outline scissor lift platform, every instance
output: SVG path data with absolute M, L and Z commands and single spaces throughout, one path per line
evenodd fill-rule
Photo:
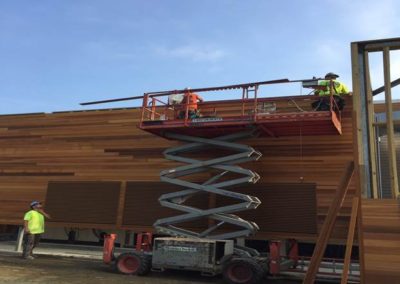
M 235 117 L 213 118 L 198 118 L 186 121 L 180 120 L 160 120 L 144 121 L 140 128 L 146 131 L 159 136 L 165 136 L 166 131 L 187 135 L 211 138 L 217 136 L 239 132 L 252 127 L 257 128 L 261 136 L 281 137 L 286 136 L 298 136 L 301 132 L 301 135 L 337 135 L 342 133 L 340 120 L 335 112 L 327 111 L 322 111 L 318 112 L 309 112 L 295 113 L 273 114 L 259 115 L 255 121 L 253 117 Z
M 340 112 L 332 110 L 324 111 L 313 111 L 281 112 L 263 113 L 261 112 L 249 115 L 220 115 L 215 114 L 191 119 L 176 119 L 174 115 L 167 116 L 163 114 L 158 117 L 155 115 L 156 109 L 147 108 L 143 107 L 143 118 L 140 125 L 141 129 L 156 135 L 164 137 L 166 132 L 171 132 L 186 135 L 211 138 L 223 135 L 236 133 L 251 128 L 256 128 L 261 136 L 273 137 L 294 136 L 302 135 L 306 136 L 313 135 L 338 135 L 342 134 Z M 243 100 L 230 101 L 230 105 L 236 105 L 239 113 Z M 310 101 L 310 97 L 300 96 L 296 100 L 306 100 Z M 213 102 L 208 102 L 205 107 L 209 109 L 213 106 Z M 277 101 L 288 99 L 277 98 Z M 218 103 L 219 108 L 224 106 Z M 253 106 L 253 101 L 249 103 Z
M 251 99 L 244 95 L 241 100 L 231 100 L 208 102 L 199 104 L 197 111 L 189 110 L 188 103 L 171 104 L 171 96 L 166 103 L 159 99 L 160 95 L 152 96 L 146 95 L 143 102 L 140 128 L 152 134 L 184 143 L 164 150 L 165 159 L 188 164 L 171 169 L 162 171 L 160 175 L 161 180 L 185 188 L 181 191 L 162 195 L 159 200 L 162 206 L 185 212 L 180 215 L 157 220 L 154 226 L 158 231 L 172 236 L 183 237 L 222 239 L 245 237 L 255 234 L 258 230 L 257 225 L 242 219 L 232 213 L 250 209 L 255 209 L 260 203 L 257 197 L 239 194 L 225 189 L 247 183 L 256 183 L 259 178 L 258 173 L 242 168 L 237 164 L 258 160 L 262 154 L 248 145 L 238 143 L 235 141 L 258 137 L 272 137 L 318 135 L 341 135 L 340 113 L 331 96 L 331 108 L 326 111 L 313 111 L 313 102 L 319 100 L 319 96 L 306 96 L 271 98 L 259 98 L 255 97 Z M 212 193 L 231 198 L 237 199 L 238 204 L 204 210 L 186 205 L 185 201 L 200 192 Z M 206 218 L 213 219 L 216 225 L 202 232 L 189 231 L 179 227 L 179 223 Z M 188 181 L 184 177 L 207 171 L 216 175 L 200 184 Z M 223 150 L 228 150 L 226 156 L 210 158 L 206 154 L 210 148 L 217 148 Z M 230 224 L 239 227 L 236 231 L 228 233 L 216 233 L 223 224 Z M 205 159 L 198 160 L 185 156 L 190 152 L 203 152 Z M 224 176 L 224 181 L 218 181 Z M 248 93 L 247 88 L 243 93 Z

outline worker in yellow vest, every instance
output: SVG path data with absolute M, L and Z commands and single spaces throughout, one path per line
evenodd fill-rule
M 340 76 L 332 72 L 330 72 L 325 75 L 325 80 L 320 80 L 318 83 L 318 88 L 313 92 L 321 97 L 318 101 L 312 103 L 313 108 L 318 111 L 325 111 L 330 110 L 330 104 L 329 97 L 332 91 L 336 104 L 341 111 L 344 107 L 345 103 L 344 99 L 340 96 L 347 95 L 351 95 L 346 85 L 336 80 Z M 332 82 L 332 87 L 330 86 Z
M 40 202 L 38 201 L 32 201 L 30 205 L 31 210 L 27 212 L 24 216 L 24 228 L 25 236 L 24 234 L 23 253 L 23 258 L 28 259 L 34 259 L 33 253 L 33 249 L 39 244 L 41 236 L 44 232 L 44 223 L 45 217 L 50 219 L 50 216 L 44 211 Z
M 333 94 L 336 95 L 340 96 L 342 95 L 349 94 L 349 91 L 346 85 L 336 80 L 336 79 L 340 76 L 332 72 L 330 72 L 325 75 L 325 80 L 320 80 L 318 83 L 319 86 L 323 86 L 327 87 L 325 89 L 317 90 L 316 89 L 315 94 L 317 94 L 321 96 L 329 96 L 330 94 L 330 83 L 332 80 L 333 84 Z

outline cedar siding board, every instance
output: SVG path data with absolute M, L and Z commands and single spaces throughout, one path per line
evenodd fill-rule
M 400 283 L 400 204 L 399 200 L 391 200 L 387 199 L 377 200 L 372 200 L 362 199 L 362 225 L 364 240 L 365 274 L 366 284 Z

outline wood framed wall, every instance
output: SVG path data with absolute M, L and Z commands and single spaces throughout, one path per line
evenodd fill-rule
M 398 203 L 399 191 L 394 130 L 393 112 L 394 106 L 392 102 L 391 89 L 400 83 L 400 79 L 391 80 L 390 69 L 390 55 L 391 51 L 400 49 L 400 38 L 388 39 L 358 42 L 351 43 L 354 102 L 355 134 L 354 139 L 356 170 L 358 174 L 357 186 L 363 196 L 359 205 L 358 224 L 358 234 L 360 253 L 361 283 L 400 283 L 400 274 L 398 273 L 400 265 L 400 244 L 397 240 L 400 223 L 400 204 Z M 377 150 L 375 146 L 376 136 L 374 127 L 377 125 L 374 120 L 373 96 L 385 91 L 385 105 L 377 107 L 378 112 L 384 111 L 386 115 L 386 128 L 388 136 L 389 178 L 391 186 L 392 199 L 386 200 L 379 200 L 377 178 Z M 369 67 L 369 55 L 372 51 L 382 53 L 384 86 L 372 91 Z
M 376 157 L 377 157 L 375 142 L 373 96 L 383 92 L 385 93 L 385 106 L 383 109 L 386 114 L 386 126 L 388 138 L 389 162 L 390 181 L 392 190 L 392 197 L 397 198 L 400 194 L 399 189 L 397 173 L 396 151 L 395 147 L 394 136 L 393 107 L 391 89 L 400 83 L 399 79 L 392 81 L 390 71 L 390 55 L 391 51 L 400 49 L 400 38 L 355 42 L 351 44 L 352 56 L 353 90 L 354 94 L 354 110 L 357 123 L 357 132 L 356 141 L 358 157 L 358 163 L 360 171 L 360 184 L 363 196 L 366 197 L 378 198 Z M 369 68 L 369 53 L 382 53 L 384 85 L 376 90 L 372 90 Z

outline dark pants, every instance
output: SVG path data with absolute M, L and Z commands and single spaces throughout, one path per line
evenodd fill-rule
M 330 109 L 330 96 L 322 96 L 319 100 L 312 103 L 312 106 L 314 110 L 319 111 L 329 111 Z M 343 110 L 345 103 L 344 99 L 339 96 L 335 95 L 333 97 L 336 103 L 333 107 L 333 110 L 338 110 L 336 109 Z
M 191 119 L 199 117 L 199 114 L 197 110 L 188 110 L 188 118 Z M 184 119 L 185 117 L 186 112 L 184 111 L 180 111 L 178 115 L 178 119 Z
M 25 257 L 32 256 L 33 252 L 33 249 L 39 244 L 41 236 L 41 234 L 26 234 L 24 235 L 23 246 L 23 257 Z

